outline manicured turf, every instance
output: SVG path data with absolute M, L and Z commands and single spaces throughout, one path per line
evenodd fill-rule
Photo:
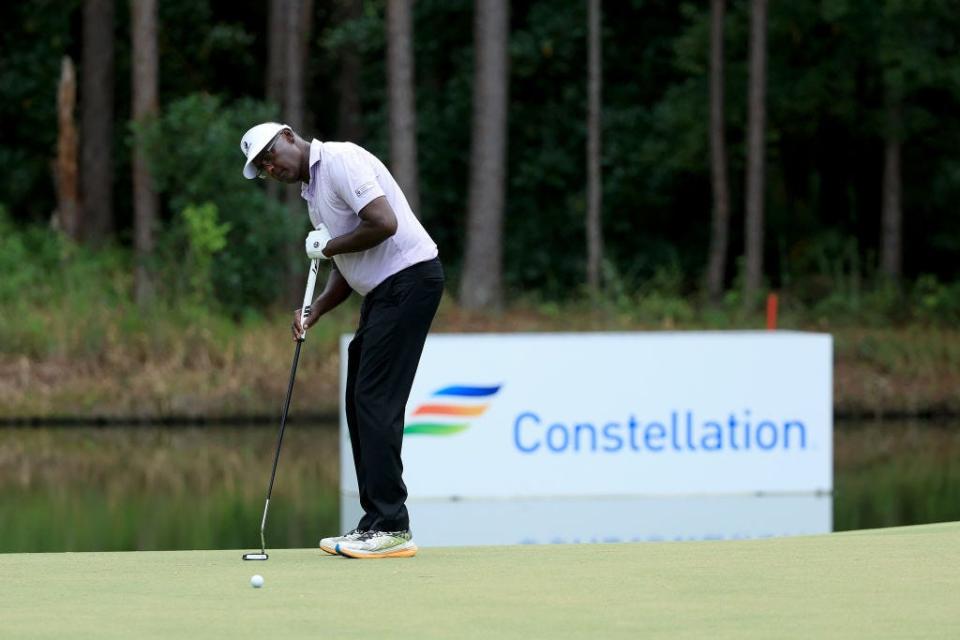
M 689 638 L 956 637 L 960 626 L 960 522 L 934 525 L 783 539 L 717 542 L 450 548 L 424 549 L 412 560 L 363 561 L 327 556 L 318 550 L 275 550 L 268 562 L 242 562 L 238 551 L 41 554 L 0 554 L 0 638 L 187 638 L 473 638 L 595 638 L 684 637 Z M 254 572 L 264 575 L 265 586 L 257 591 L 248 584 Z

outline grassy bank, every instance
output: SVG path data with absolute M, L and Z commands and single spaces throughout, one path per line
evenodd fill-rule
M 223 251 L 225 227 L 215 205 L 185 206 L 161 236 L 150 267 L 156 291 L 149 306 L 134 305 L 131 252 L 118 246 L 89 249 L 43 227 L 15 225 L 0 211 L 0 421 L 21 418 L 119 418 L 152 420 L 177 417 L 261 416 L 273 422 L 285 390 L 293 345 L 288 331 L 293 309 L 279 309 L 277 299 L 296 304 L 297 295 L 277 293 L 285 286 L 279 257 L 236 247 Z M 960 284 L 922 275 L 897 287 L 831 262 L 826 251 L 821 265 L 795 275 L 780 296 L 780 328 L 829 332 L 835 336 L 835 405 L 840 414 L 869 416 L 960 413 Z M 455 304 L 457 259 L 450 257 L 451 281 L 434 328 L 438 332 L 734 330 L 763 328 L 763 313 L 746 314 L 735 285 L 719 305 L 706 305 L 693 282 L 695 276 L 666 261 L 649 277 L 626 279 L 610 271 L 603 294 L 594 300 L 581 291 L 569 290 L 563 303 L 535 290 L 517 290 L 508 278 L 510 305 L 500 313 L 468 313 Z M 294 414 L 330 415 L 336 412 L 339 371 L 338 336 L 356 328 L 359 300 L 356 296 L 312 330 L 301 360 Z
M 62 417 L 158 419 L 180 417 L 260 416 L 269 421 L 275 420 L 286 386 L 293 346 L 289 336 L 290 312 L 232 320 L 199 308 L 157 305 L 146 315 L 129 306 L 91 305 L 73 315 L 34 310 L 19 319 L 5 314 L 0 321 L 0 419 Z M 887 327 L 813 321 L 806 317 L 785 315 L 781 328 L 831 332 L 835 339 L 834 399 L 837 413 L 848 416 L 960 415 L 960 329 L 921 324 Z M 584 331 L 640 331 L 760 328 L 763 319 L 739 320 L 730 315 L 684 317 L 679 320 L 670 306 L 660 309 L 605 307 L 598 310 L 579 305 L 518 304 L 499 314 L 468 313 L 446 298 L 434 327 L 437 332 Z M 338 336 L 354 330 L 360 301 L 354 299 L 320 323 L 309 335 L 299 369 L 293 414 L 332 415 L 337 410 L 339 369 Z

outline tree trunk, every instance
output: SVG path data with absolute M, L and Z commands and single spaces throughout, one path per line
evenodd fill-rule
M 158 105 L 157 0 L 131 0 L 132 74 L 132 117 L 135 125 L 140 125 L 156 115 Z M 154 229 L 157 222 L 158 200 L 142 145 L 137 135 L 134 140 L 133 169 L 134 239 L 136 259 L 135 286 L 135 299 L 139 305 L 146 305 L 153 296 L 154 285 L 148 264 L 154 248 Z
M 418 179 L 415 97 L 414 82 L 414 64 L 412 34 L 411 0 L 387 0 L 387 28 L 389 115 L 390 145 L 390 168 L 414 213 L 420 214 Z
M 364 140 L 361 100 L 362 58 L 356 45 L 351 43 L 340 49 L 340 60 L 338 82 L 338 93 L 339 97 L 338 112 L 338 139 L 347 140 L 362 144 Z M 344 0 L 342 17 L 343 21 L 353 20 L 362 16 L 362 0 Z
M 509 9 L 507 0 L 487 0 L 475 4 L 475 61 L 470 179 L 468 199 L 468 219 L 464 268 L 460 294 L 462 304 L 468 309 L 501 308 L 503 303 L 502 226 L 505 189 L 505 173 L 507 129 Z
M 113 195 L 114 43 L 114 0 L 85 0 L 83 16 L 83 44 L 81 76 L 81 188 L 84 216 L 84 223 L 80 233 L 84 240 L 93 245 L 101 245 L 114 230 Z
M 285 99 L 286 47 L 287 24 L 286 19 L 286 0 L 270 0 L 268 22 L 268 53 L 266 87 L 266 96 L 268 101 L 276 105 L 279 109 L 281 114 L 286 115 L 283 107 Z
M 722 297 L 728 247 L 729 223 L 729 189 L 726 162 L 724 99 L 724 44 L 723 40 L 724 26 L 725 0 L 711 0 L 710 102 L 710 127 L 711 171 L 713 195 L 712 227 L 708 260 L 707 281 L 707 293 L 711 302 L 718 303 Z
M 287 37 L 286 0 L 270 0 L 268 20 L 268 53 L 266 87 L 266 100 L 277 107 L 277 119 L 283 121 L 286 115 L 285 105 L 286 95 L 286 71 Z M 266 185 L 268 198 L 281 203 L 285 194 L 280 184 L 272 180 L 268 180 Z
M 306 131 L 305 85 L 306 69 L 312 21 L 312 0 L 285 0 L 285 78 L 284 121 L 308 141 L 312 138 Z M 287 296 L 294 301 L 302 296 L 304 259 L 300 233 L 305 229 L 305 223 L 295 227 L 289 242 L 285 243 L 287 272 Z M 299 188 L 284 187 L 287 207 L 294 220 L 306 220 L 305 207 Z
M 901 197 L 902 187 L 901 164 L 901 106 L 899 102 L 889 98 L 887 110 L 888 129 L 885 141 L 885 152 L 882 194 L 882 232 L 880 252 L 881 273 L 893 283 L 898 284 L 902 273 L 902 208 Z
M 285 86 L 284 117 L 285 123 L 294 128 L 298 133 L 302 133 L 304 108 L 304 72 L 302 55 L 302 44 L 300 38 L 302 32 L 301 23 L 304 4 L 304 0 L 286 0 L 285 7 L 286 32 L 285 37 L 286 52 L 285 57 Z
M 305 88 L 310 78 L 310 60 L 311 40 L 313 29 L 314 4 L 313 0 L 300 0 L 300 12 L 299 31 L 297 35 L 297 39 L 300 49 L 298 53 L 299 58 L 300 78 L 301 121 L 298 126 L 304 131 L 311 131 L 313 123 L 311 107 L 305 101 Z
M 749 101 L 746 194 L 745 240 L 744 309 L 749 310 L 754 308 L 763 278 L 764 216 L 764 185 L 766 60 L 767 0 L 751 0 Z
M 285 0 L 285 27 L 284 42 L 286 47 L 284 61 L 284 121 L 303 136 L 306 127 L 305 84 L 312 22 L 313 4 L 312 0 Z
M 60 229 L 73 240 L 78 240 L 81 223 L 81 215 L 78 185 L 78 141 L 74 113 L 76 101 L 76 77 L 73 63 L 69 56 L 63 56 L 57 98 L 58 128 L 57 157 L 55 175 L 56 176 L 58 205 L 56 218 Z
M 602 44 L 601 33 L 601 0 L 588 0 L 588 65 L 587 172 L 588 176 L 586 233 L 587 239 L 587 284 L 591 295 L 595 298 L 600 292 L 603 244 L 601 214 L 602 212 L 601 139 Z

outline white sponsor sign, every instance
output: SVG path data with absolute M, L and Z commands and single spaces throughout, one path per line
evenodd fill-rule
M 832 490 L 832 341 L 829 335 L 785 332 L 656 332 L 626 333 L 430 335 L 408 403 L 403 451 L 405 480 L 411 498 L 505 498 L 551 496 L 611 496 L 825 492 Z M 342 410 L 341 491 L 355 495 L 358 489 Z M 341 343 L 343 387 L 349 335 Z

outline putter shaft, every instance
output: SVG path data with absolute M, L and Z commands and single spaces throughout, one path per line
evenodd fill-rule
M 243 554 L 243 560 L 265 560 L 269 558 L 265 548 L 265 529 L 269 507 L 281 450 L 287 417 L 291 400 L 299 358 L 306 331 L 304 330 L 301 336 L 297 339 L 286 396 L 284 402 L 274 458 L 260 527 L 261 549 L 261 554 Z M 310 265 L 307 285 L 301 310 L 301 326 L 303 326 L 309 313 L 317 275 L 319 263 L 319 259 L 312 259 Z

